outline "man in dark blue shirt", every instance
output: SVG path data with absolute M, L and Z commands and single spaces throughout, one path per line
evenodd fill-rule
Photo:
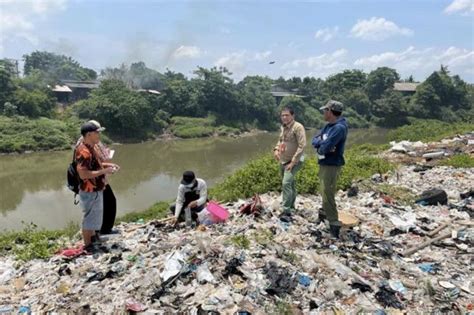
M 324 119 L 328 124 L 313 138 L 312 143 L 317 152 L 319 168 L 320 190 L 322 197 L 322 210 L 319 214 L 320 219 L 324 220 L 327 218 L 329 222 L 331 235 L 338 238 L 341 224 L 338 219 L 338 215 L 335 198 L 338 177 L 345 162 L 344 157 L 344 149 L 348 131 L 348 127 L 345 118 L 341 116 L 343 109 L 343 104 L 337 101 L 331 100 L 319 109 L 323 111 Z

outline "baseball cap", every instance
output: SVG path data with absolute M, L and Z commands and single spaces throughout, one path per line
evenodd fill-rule
M 195 179 L 195 175 L 193 171 L 186 171 L 183 173 L 183 177 L 181 181 L 181 184 L 186 185 L 190 185 L 194 183 Z
M 100 125 L 101 124 L 94 120 L 92 120 L 85 123 L 81 126 L 81 133 L 84 137 L 88 132 L 92 132 L 96 131 L 101 132 L 105 130 L 105 128 Z
M 323 110 L 331 110 L 337 112 L 341 112 L 343 111 L 344 105 L 340 102 L 333 100 L 329 100 L 325 105 L 318 109 Z

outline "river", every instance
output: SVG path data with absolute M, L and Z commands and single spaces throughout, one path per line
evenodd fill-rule
M 174 199 L 182 172 L 186 170 L 194 170 L 197 176 L 205 179 L 211 187 L 242 166 L 248 161 L 270 151 L 277 139 L 277 133 L 264 133 L 240 138 L 225 137 L 168 141 L 157 141 L 134 144 L 128 144 L 112 146 L 115 151 L 114 162 L 121 166 L 121 170 L 111 176 L 109 180 L 117 198 L 118 208 L 118 215 L 146 209 L 157 201 L 168 201 Z M 39 228 L 56 229 L 64 227 L 70 222 L 81 222 L 81 211 L 78 205 L 73 205 L 73 193 L 68 190 L 65 185 L 66 168 L 72 157 L 72 150 L 59 152 L 42 152 L 19 155 L 10 155 L 0 156 L 0 231 L 22 229 L 25 223 L 34 222 Z M 376 144 L 385 143 L 387 131 L 383 129 L 350 130 L 347 146 L 363 143 L 371 143 Z M 307 146 L 307 154 L 312 154 L 311 146 Z M 308 139 L 314 134 L 307 131 Z

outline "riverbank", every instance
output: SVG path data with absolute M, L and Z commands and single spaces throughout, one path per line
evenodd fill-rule
M 78 119 L 71 119 L 61 120 L 45 118 L 31 119 L 22 116 L 8 117 L 0 115 L 0 154 L 20 154 L 47 151 L 61 151 L 71 149 L 80 135 L 79 131 L 81 123 Z M 221 125 L 216 125 L 214 120 L 207 118 L 175 117 L 171 119 L 173 124 L 162 133 L 158 134 L 151 134 L 145 139 L 140 139 L 113 137 L 111 138 L 107 137 L 107 131 L 102 136 L 104 143 L 111 143 L 116 142 L 123 143 L 139 143 L 145 141 L 189 139 L 194 138 L 227 137 L 246 137 L 269 131 L 254 129 L 238 128 Z
M 228 223 L 195 230 L 170 228 L 158 219 L 165 215 L 167 204 L 162 203 L 150 208 L 146 214 L 134 213 L 117 225 L 122 235 L 104 242 L 101 254 L 83 256 L 73 259 L 60 256 L 23 262 L 14 261 L 13 252 L 6 251 L 0 261 L 0 305 L 15 312 L 21 307 L 27 307 L 35 312 L 74 312 L 85 310 L 102 313 L 122 312 L 128 310 L 171 313 L 182 312 L 216 311 L 225 314 L 245 311 L 255 314 L 297 314 L 313 312 L 364 313 L 405 311 L 409 313 L 458 311 L 464 313 L 471 308 L 473 290 L 469 268 L 472 251 L 472 229 L 463 224 L 472 225 L 473 201 L 466 192 L 474 181 L 474 168 L 444 166 L 445 162 L 459 155 L 467 155 L 472 160 L 474 134 L 428 143 L 412 145 L 406 152 L 371 146 L 359 147 L 357 151 L 372 175 L 355 177 L 336 194 L 339 209 L 354 216 L 360 222 L 357 226 L 343 231 L 343 241 L 330 241 L 326 225 L 317 222 L 317 210 L 322 202 L 318 195 L 301 193 L 297 199 L 297 211 L 291 225 L 278 220 L 280 195 L 268 191 L 261 195 L 264 210 L 259 218 L 237 216 L 238 209 L 245 200 L 231 196 L 225 205 L 232 214 Z M 261 162 L 254 162 L 226 181 L 227 189 L 239 177 L 244 180 L 243 186 L 252 181 L 262 181 L 252 189 L 265 191 L 267 178 L 251 171 L 268 164 L 265 157 Z M 442 188 L 447 194 L 447 205 L 431 205 L 414 202 L 422 192 L 433 188 Z M 421 244 L 446 223 L 447 227 L 438 235 L 450 234 L 445 239 L 409 255 L 406 250 Z M 426 161 L 422 155 L 434 151 L 444 150 L 443 158 Z M 73 246 L 78 238 L 69 239 L 63 234 L 61 246 Z M 171 269 L 171 255 L 178 257 L 177 270 Z M 217 198 L 222 190 L 219 186 L 210 193 Z M 25 240 L 12 241 L 18 248 L 25 245 Z M 314 173 L 307 169 L 300 181 Z M 355 167 L 352 160 L 348 158 L 347 169 Z M 299 188 L 311 187 L 309 180 Z M 375 170 L 384 165 L 391 165 L 386 169 Z M 47 244 L 54 244 L 55 240 L 49 239 Z

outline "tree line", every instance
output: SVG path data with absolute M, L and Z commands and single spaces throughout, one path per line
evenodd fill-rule
M 300 77 L 272 79 L 264 76 L 248 76 L 236 83 L 231 77 L 231 73 L 225 68 L 207 68 L 198 67 L 190 78 L 169 70 L 163 73 L 149 68 L 142 62 L 102 70 L 99 74 L 91 69 L 84 67 L 70 57 L 47 52 L 37 51 L 24 56 L 23 77 L 17 76 L 12 63 L 7 60 L 0 60 L 0 114 L 7 116 L 46 117 L 56 119 L 78 118 L 83 120 L 94 118 L 106 124 L 110 136 L 114 137 L 143 139 L 163 132 L 173 123 L 173 117 L 183 116 L 200 118 L 211 117 L 215 124 L 242 129 L 255 128 L 274 131 L 278 126 L 279 107 L 287 105 L 294 107 L 298 120 L 309 127 L 319 127 L 324 123 L 318 110 L 328 99 L 337 99 L 346 105 L 345 114 L 352 128 L 378 126 L 391 128 L 409 123 L 413 119 L 436 119 L 449 122 L 474 121 L 474 88 L 459 77 L 450 73 L 447 67 L 442 66 L 417 86 L 415 94 L 404 94 L 394 89 L 394 83 L 402 80 L 395 69 L 380 67 L 368 73 L 356 69 L 346 70 L 323 79 L 311 77 Z M 62 80 L 93 80 L 100 79 L 100 86 L 92 91 L 87 99 L 80 100 L 69 107 L 65 114 L 60 115 L 56 110 L 56 100 L 50 88 Z M 279 104 L 271 92 L 275 86 L 296 94 L 284 97 Z M 160 91 L 159 95 L 138 91 L 152 89 Z M 413 82 L 412 76 L 402 81 Z

